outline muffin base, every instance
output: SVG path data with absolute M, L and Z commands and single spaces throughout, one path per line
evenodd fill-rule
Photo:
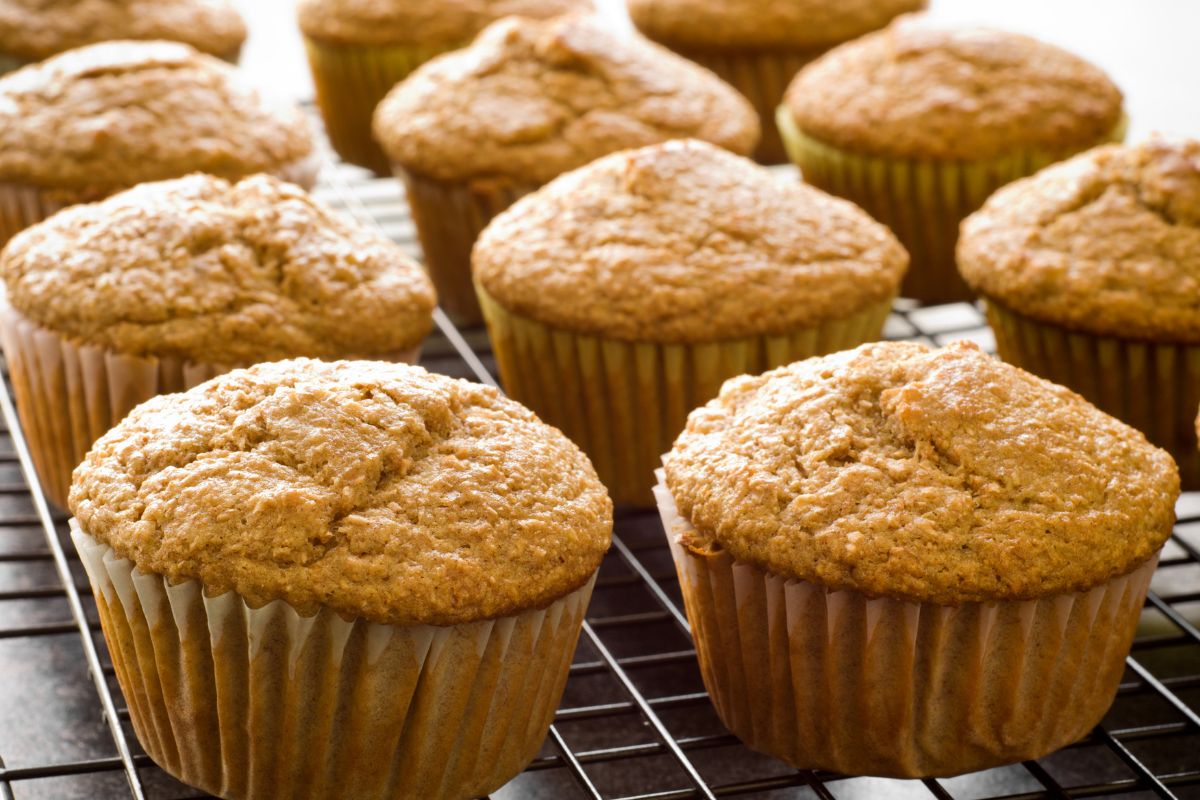
M 754 374 L 804 358 L 847 349 L 878 338 L 891 308 L 891 302 L 877 303 L 849 317 L 782 335 L 762 336 L 695 344 L 665 344 L 619 341 L 557 329 L 506 310 L 480 286 L 478 291 L 503 384 L 509 395 L 531 408 L 541 419 L 561 429 L 586 452 L 617 505 L 653 506 L 654 471 L 692 410 L 716 396 L 724 380 L 743 374 Z
M 700 556 L 678 544 L 678 534 L 691 526 L 679 513 L 660 473 L 655 492 L 678 575 L 705 685 L 724 724 L 750 746 L 799 768 L 904 778 L 948 776 L 1043 756 L 1085 736 L 1101 719 L 1114 699 L 1158 555 L 1129 572 L 1089 591 L 1034 600 L 969 603 L 952 607 L 867 596 L 851 590 L 832 591 L 805 581 L 783 578 L 733 559 L 728 553 Z
M 181 781 L 224 798 L 263 800 L 334 797 L 388 800 L 423 797 L 470 797 L 488 794 L 507 782 L 537 755 L 560 700 L 594 580 L 542 609 L 451 627 L 386 625 L 344 618 L 328 609 L 306 618 L 280 599 L 254 609 L 233 591 L 208 597 L 195 579 L 172 586 L 162 575 L 145 574 L 72 522 L 72 537 L 91 581 L 101 623 L 136 735 L 153 760 Z
M 1183 490 L 1200 490 L 1200 451 L 1197 442 L 1196 418 L 1200 403 L 1200 345 L 1136 340 L 1082 333 L 1026 317 L 993 300 L 986 299 L 986 314 L 995 334 L 997 350 L 1001 359 L 1078 392 L 1097 407 L 1142 431 L 1152 443 L 1167 450 L 1176 460 Z

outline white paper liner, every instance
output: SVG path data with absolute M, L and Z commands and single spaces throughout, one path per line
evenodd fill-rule
M 947 776 L 1042 756 L 1085 736 L 1100 720 L 1114 699 L 1158 555 L 1129 573 L 1086 592 L 1056 595 L 1037 600 L 972 603 L 951 607 L 866 596 L 850 590 L 831 591 L 809 582 L 779 577 L 720 553 L 706 557 L 694 554 L 679 544 L 679 535 L 692 527 L 679 513 L 659 469 L 655 492 L 692 628 L 704 683 L 724 724 L 750 746 L 798 767 L 893 777 Z
M 91 581 L 105 635 L 139 742 L 159 765 L 186 783 L 226 798 L 354 797 L 358 800 L 486 796 L 517 774 L 537 755 L 560 699 L 595 579 L 547 607 L 497 619 L 446 627 L 386 625 L 359 620 L 348 621 L 326 608 L 307 618 L 279 599 L 255 610 L 233 591 L 209 598 L 195 580 L 173 586 L 161 575 L 146 574 L 83 531 L 73 518 L 71 535 Z

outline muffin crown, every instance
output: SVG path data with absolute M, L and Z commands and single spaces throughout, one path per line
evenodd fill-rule
M 635 25 L 650 38 L 683 49 L 703 49 L 718 52 L 731 49 L 766 50 L 822 49 L 857 37 L 882 27 L 899 14 L 921 10 L 927 5 L 925 0 L 763 0 L 627 0 L 629 13 Z
M 1093 334 L 1173 342 L 1200 343 L 1200 140 L 1156 138 L 1135 146 L 1113 145 L 1097 148 L 1003 188 L 963 224 L 957 255 L 961 272 L 971 287 L 1017 312 L 1045 321 Z
M 544 21 L 509 17 L 486 28 L 469 48 L 432 59 L 394 88 L 375 110 L 374 133 L 393 162 L 427 176 L 448 181 L 506 176 L 537 184 L 616 150 L 693 135 L 740 153 L 750 153 L 760 135 L 757 116 L 747 101 L 712 73 L 636 35 L 617 33 L 592 16 L 572 15 Z
M 144 184 L 95 204 L 73 206 L 22 232 L 9 243 L 0 258 L 9 303 L 26 316 L 68 338 L 134 355 L 177 356 L 204 363 L 237 364 L 297 356 L 337 356 L 382 354 L 413 347 L 429 332 L 435 298 L 425 272 L 391 241 L 344 218 L 314 200 L 300 188 L 263 174 L 234 183 L 199 173 L 177 180 Z
M 879 343 L 726 382 L 719 397 L 696 411 L 666 459 L 666 482 L 682 514 L 697 528 L 683 543 L 696 553 L 726 549 L 734 557 L 782 576 L 878 596 L 952 605 L 964 602 L 1027 599 L 1088 589 L 1132 570 L 1156 553 L 1171 533 L 1180 480 L 1171 456 L 1149 444 L 1141 433 L 1100 412 L 1076 394 L 987 356 L 973 344 L 959 342 L 938 351 L 913 343 Z
M 834 49 L 800 71 L 787 91 L 785 103 L 805 135 L 860 155 L 916 159 L 984 159 L 1032 150 L 1049 155 L 1069 154 L 1106 140 L 1122 121 L 1122 94 L 1103 71 L 1071 53 L 1024 35 L 981 28 L 945 28 L 919 18 L 903 17 L 887 28 Z
M 791 331 L 850 314 L 894 296 L 909 258 L 891 233 L 852 204 L 795 181 L 784 182 L 752 162 L 702 141 L 670 142 L 613 154 L 558 178 L 495 218 L 476 244 L 472 266 L 478 282 L 504 307 L 553 327 L 626 340 L 664 342 L 700 342 Z
M 228 178 L 274 169 L 308 158 L 313 152 L 312 132 L 301 110 L 293 104 L 273 106 L 240 79 L 233 67 L 180 43 L 119 41 L 85 46 L 20 69 L 0 79 L 0 179 L 93 193 L 97 197 L 137 183 L 202 171 Z
M 611 538 L 611 504 L 586 457 L 562 434 L 489 387 L 428 373 L 419 367 L 375 362 L 323 362 L 300 359 L 233 371 L 181 394 L 159 396 L 140 406 L 98 442 L 75 473 L 70 505 L 85 531 L 146 571 L 165 575 L 172 583 L 197 578 L 210 596 L 234 589 L 254 607 L 281 598 L 307 617 L 325 606 L 348 616 L 389 624 L 459 624 L 545 606 L 584 584 L 599 565 Z
M 146 40 L 163 39 L 187 43 L 199 50 L 218 57 L 231 58 L 236 55 L 246 37 L 246 28 L 243 20 L 228 0 L 0 0 L 0 52 L 34 62 L 76 47 L 109 40 Z

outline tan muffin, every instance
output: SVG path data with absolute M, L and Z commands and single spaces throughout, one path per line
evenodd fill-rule
M 72 48 L 109 40 L 150 40 L 161 39 L 183 42 L 211 55 L 232 60 L 238 53 L 246 37 L 246 26 L 229 0 L 0 0 L 0 52 L 23 60 L 37 61 Z
M 1025 315 L 1092 334 L 1200 344 L 1200 140 L 1154 138 L 1140 145 L 1099 147 L 999 190 L 980 211 L 964 221 L 958 250 L 960 270 L 969 284 L 977 291 Z
M 1094 408 L 1074 393 L 995 360 L 967 342 L 936 351 L 919 344 L 882 343 L 728 382 L 717 399 L 694 412 L 666 462 L 666 482 L 682 514 L 698 529 L 684 545 L 695 553 L 722 551 L 777 575 L 810 581 L 824 587 L 937 604 L 1026 599 L 1085 590 L 1129 572 L 1152 556 L 1170 535 L 1179 485 L 1174 462 L 1137 432 Z
M 620 34 L 591 16 L 569 16 L 548 20 L 509 18 L 490 25 L 468 48 L 433 59 L 392 90 L 376 110 L 373 132 L 394 164 L 432 178 L 452 181 L 512 175 L 527 183 L 540 183 L 613 151 L 691 135 L 740 153 L 749 153 L 758 139 L 759 125 L 750 104 L 710 72 L 640 37 Z
M 210 595 L 233 589 L 256 606 L 280 597 L 306 616 L 322 605 L 349 616 L 387 624 L 453 624 L 508 615 L 547 604 L 586 583 L 609 546 L 612 506 L 585 456 L 560 433 L 491 388 L 430 373 L 420 368 L 374 362 L 322 362 L 296 359 L 235 371 L 182 394 L 161 396 L 142 405 L 97 444 L 76 472 L 70 505 L 85 531 L 145 571 L 164 575 L 171 583 L 197 578 Z
M 699 342 L 789 332 L 848 315 L 894 296 L 909 259 L 890 232 L 853 205 L 798 182 L 784 182 L 750 161 L 699 140 L 670 142 L 610 155 L 561 177 L 517 203 L 493 221 L 476 245 L 473 266 L 480 285 L 506 309 L 553 327 L 616 339 L 656 342 Z
M 435 297 L 424 271 L 387 238 L 348 220 L 315 201 L 300 188 L 261 174 L 233 184 L 219 178 L 198 174 L 175 180 L 144 184 L 98 203 L 74 206 L 17 235 L 0 256 L 8 302 L 27 317 L 62 336 L 126 354 L 182 357 L 202 362 L 232 364 L 307 355 L 316 357 L 381 354 L 415 347 L 430 330 Z
M 903 18 L 885 29 L 838 47 L 801 71 L 789 88 L 784 102 L 798 125 L 809 137 L 858 154 L 911 159 L 984 159 L 1025 149 L 1070 153 L 1104 140 L 1121 120 L 1122 95 L 1104 72 L 1073 54 L 1024 35 L 988 29 L 942 27 L 922 19 Z

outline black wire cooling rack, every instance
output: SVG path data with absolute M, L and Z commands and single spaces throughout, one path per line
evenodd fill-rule
M 672 564 L 656 513 L 618 511 L 613 549 L 604 561 L 561 707 L 540 755 L 519 778 L 493 795 L 496 800 L 746 798 L 954 798 L 958 800 L 1115 797 L 1200 799 L 1200 493 L 1181 499 L 1177 531 L 1164 552 L 1116 703 L 1101 725 L 1084 740 L 1042 760 L 944 780 L 895 781 L 799 771 L 747 749 L 722 727 L 703 689 Z M 107 652 L 84 573 L 67 536 L 64 516 L 49 508 L 36 486 L 7 389 L 0 386 L 0 406 L 6 426 L 0 434 L 0 798 L 144 798 L 156 800 L 203 797 L 160 771 L 137 745 Z M 398 185 L 347 167 L 329 167 L 320 194 L 415 251 L 414 232 Z M 967 304 L 922 308 L 901 302 L 887 325 L 886 336 L 938 343 L 969 337 L 990 348 L 992 339 L 977 309 Z M 491 383 L 494 365 L 484 330 L 456 330 L 440 313 L 437 333 L 427 342 L 422 363 L 432 370 Z

